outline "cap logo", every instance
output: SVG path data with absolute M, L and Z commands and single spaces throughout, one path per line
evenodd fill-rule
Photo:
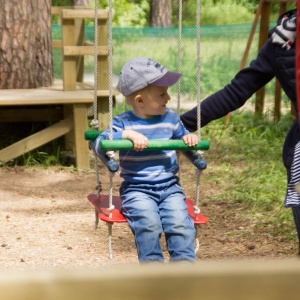
M 159 73 L 163 73 L 165 68 L 159 63 L 151 59 L 148 59 L 147 65 L 148 67 L 152 65 L 158 70 L 161 72 Z

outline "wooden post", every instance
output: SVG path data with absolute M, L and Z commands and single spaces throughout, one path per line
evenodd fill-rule
M 75 149 L 76 165 L 81 169 L 89 169 L 90 167 L 89 157 L 88 152 L 88 144 L 84 139 L 84 134 L 87 129 L 88 129 L 87 122 L 87 108 L 86 104 L 73 104 L 73 109 L 74 131 L 74 138 L 76 147 Z
M 75 22 L 75 40 L 77 41 L 77 45 L 83 46 L 84 44 L 84 35 L 85 19 L 76 19 Z M 76 81 L 79 82 L 83 82 L 84 78 L 84 55 L 81 55 L 76 57 Z
M 260 1 L 259 4 L 254 20 L 254 21 L 251 28 L 250 35 L 249 35 L 245 51 L 240 65 L 240 70 L 244 68 L 246 65 L 247 60 L 251 46 L 259 20 L 261 14 L 262 8 L 264 1 Z M 229 112 L 226 116 L 225 121 L 225 125 L 228 125 L 230 118 L 230 114 Z
M 76 80 L 77 74 L 76 69 L 77 71 L 76 64 L 76 57 L 74 56 L 66 56 L 64 52 L 65 47 L 67 46 L 71 46 L 76 45 L 75 36 L 75 19 L 67 18 L 63 17 L 66 10 L 62 10 L 62 29 L 63 61 L 63 87 L 65 91 L 69 91 L 76 90 Z
M 86 45 L 84 39 L 84 30 L 85 18 L 94 18 L 93 11 L 82 9 L 69 9 L 67 10 L 62 10 L 63 38 L 63 83 L 65 91 L 69 91 L 76 90 L 76 86 L 77 82 L 83 82 L 84 76 L 84 55 L 94 55 L 94 45 Z M 84 105 L 77 105 L 65 106 L 65 115 L 69 114 L 73 115 L 74 121 L 74 131 L 66 135 L 66 147 L 76 153 L 76 163 L 79 168 L 89 168 L 88 151 L 88 144 L 84 139 L 84 133 L 87 128 L 87 107 Z M 108 90 L 108 48 L 107 22 L 108 16 L 107 11 L 102 10 L 98 12 L 98 41 L 94 41 L 97 46 L 98 73 L 97 88 L 98 91 Z M 97 97 L 98 101 L 98 118 L 101 129 L 105 129 L 109 121 L 109 99 L 106 92 L 104 96 Z
M 274 111 L 274 120 L 279 120 L 281 116 L 281 102 L 282 96 L 281 98 L 282 92 L 281 85 L 277 78 L 276 77 L 275 86 L 275 92 Z M 281 2 L 283 3 L 280 3 L 279 11 L 279 15 L 283 14 L 287 9 L 287 3 L 285 2 Z
M 98 90 L 109 90 L 108 65 L 108 55 L 106 56 L 98 56 L 98 60 L 97 64 L 98 68 L 97 72 L 98 74 L 98 80 L 97 84 Z M 99 129 L 102 130 L 106 129 L 106 128 L 109 123 L 109 97 L 107 96 L 97 97 L 97 109 L 99 125 Z M 99 46 L 108 46 L 107 20 L 99 20 L 98 23 L 98 42 L 97 40 Z
M 269 2 L 263 1 L 263 4 L 261 14 L 260 30 L 259 39 L 258 52 L 261 48 L 267 39 L 267 36 L 269 28 L 270 15 L 271 3 Z M 262 115 L 264 107 L 265 87 L 263 87 L 258 91 L 256 92 L 255 113 L 259 115 Z

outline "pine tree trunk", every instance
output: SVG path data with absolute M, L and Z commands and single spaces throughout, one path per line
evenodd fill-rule
M 152 0 L 151 3 L 151 17 L 150 26 L 153 27 L 171 27 L 172 25 L 172 0 Z
M 52 85 L 53 81 L 52 49 L 51 40 L 51 0 L 0 0 L 0 72 L 0 89 L 11 89 L 34 88 Z

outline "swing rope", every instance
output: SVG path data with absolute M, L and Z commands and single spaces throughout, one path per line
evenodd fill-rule
M 94 98 L 93 105 L 94 117 L 90 124 L 93 130 L 95 131 L 99 129 L 99 125 L 97 111 L 98 113 L 97 102 L 97 93 L 98 71 L 98 57 L 96 48 L 98 41 L 98 17 L 97 19 L 98 13 L 98 0 L 95 0 L 94 15 Z M 99 164 L 98 157 L 95 151 L 93 151 L 94 155 L 95 168 L 96 178 L 96 184 L 97 196 L 99 197 L 102 190 L 101 182 L 99 176 Z M 99 221 L 98 213 L 95 207 L 95 229 L 99 228 L 98 227 Z
M 178 10 L 178 55 L 177 59 L 178 65 L 178 73 L 181 73 L 182 59 L 182 0 L 179 0 L 178 3 L 179 7 Z M 179 116 L 180 112 L 180 108 L 181 92 L 181 80 L 180 78 L 178 82 L 177 97 L 177 113 Z
M 201 5 L 201 0 L 197 0 L 196 17 L 196 29 L 197 51 L 197 132 L 198 140 L 201 140 L 201 110 L 200 106 L 201 98 L 201 91 L 200 87 L 201 77 L 201 68 L 200 53 L 201 55 L 200 48 L 200 36 L 201 38 L 200 32 L 201 10 L 200 3 Z M 195 214 L 200 214 L 199 201 L 200 203 L 200 178 L 202 171 L 202 170 L 197 169 L 196 172 L 196 193 L 194 210 Z M 196 230 L 195 249 L 195 253 L 197 253 L 200 247 L 200 244 L 198 236 L 199 234 L 198 230 L 198 226 L 195 226 Z M 203 152 L 200 150 L 198 150 L 197 153 L 200 157 L 203 157 Z
M 200 17 L 201 15 L 200 0 L 197 0 L 196 19 L 196 37 L 197 45 L 196 43 L 197 51 L 196 55 L 197 65 L 197 76 L 196 80 L 197 84 L 197 135 L 199 142 L 201 139 L 201 113 L 200 108 L 201 96 L 200 81 L 201 77 L 200 72 L 201 72 L 200 53 Z M 182 0 L 178 0 L 178 61 L 178 72 L 181 73 L 182 59 Z M 200 196 L 200 176 L 202 172 L 198 169 L 196 169 L 196 193 L 194 209 L 194 214 L 200 214 L 199 202 Z M 180 115 L 181 91 L 181 80 L 178 81 L 177 98 L 177 114 Z M 196 230 L 195 247 L 195 253 L 199 252 L 200 244 L 198 234 L 198 226 L 195 226 Z M 199 157 L 203 157 L 203 152 L 198 149 L 197 153 Z M 181 169 L 179 169 L 179 178 L 181 178 Z M 178 155 L 179 164 L 180 166 L 180 155 Z
M 95 130 L 99 130 L 98 111 L 98 47 L 98 0 L 95 0 L 94 11 L 94 101 L 93 105 L 94 109 L 94 117 L 91 123 L 91 127 Z M 108 7 L 108 70 L 109 76 L 108 80 L 109 98 L 109 124 L 110 128 L 109 137 L 111 141 L 113 133 L 112 130 L 113 106 L 113 87 L 112 64 L 112 49 L 113 45 L 112 38 L 112 14 L 113 0 L 109 0 Z M 101 183 L 99 177 L 99 170 L 98 157 L 94 150 L 95 162 L 96 181 L 97 197 L 99 197 L 102 190 Z M 114 173 L 109 172 L 109 204 L 110 218 L 114 207 L 112 203 L 113 193 L 113 179 Z M 109 258 L 112 259 L 112 227 L 113 223 L 107 221 L 108 231 L 108 240 Z M 97 229 L 99 221 L 98 211 L 95 208 L 95 214 L 96 218 L 95 225 L 95 229 Z M 112 159 L 114 158 L 114 151 L 107 151 L 107 155 Z
M 113 112 L 113 85 L 112 64 L 112 59 L 113 61 L 112 54 L 113 43 L 112 36 L 112 14 L 113 0 L 109 0 L 108 5 L 108 57 L 109 87 L 109 139 L 112 140 L 113 134 L 112 126 Z M 112 212 L 114 208 L 113 201 L 112 202 L 113 196 L 113 178 L 115 173 L 109 171 L 109 206 L 108 210 L 110 213 L 108 218 L 112 218 Z M 112 228 L 113 222 L 107 222 L 108 230 L 108 236 L 109 236 L 108 240 L 109 258 L 113 260 L 112 249 Z M 113 151 L 108 151 L 107 154 L 111 160 L 112 158 L 113 160 L 115 152 Z
M 178 73 L 181 73 L 182 59 L 182 0 L 178 0 L 178 40 L 177 57 Z M 180 114 L 181 98 L 181 77 L 178 82 L 177 89 L 177 112 L 178 116 Z M 180 169 L 181 163 L 181 153 L 177 151 L 178 162 L 179 168 L 178 173 L 178 177 L 180 181 L 181 178 L 181 167 Z

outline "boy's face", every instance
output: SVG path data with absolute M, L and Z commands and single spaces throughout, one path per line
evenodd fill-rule
M 167 104 L 170 99 L 171 99 L 168 93 L 168 87 L 163 87 L 151 85 L 150 84 L 142 95 L 143 102 L 142 109 L 145 118 L 150 118 L 154 116 L 161 115 L 163 115 L 166 111 Z

